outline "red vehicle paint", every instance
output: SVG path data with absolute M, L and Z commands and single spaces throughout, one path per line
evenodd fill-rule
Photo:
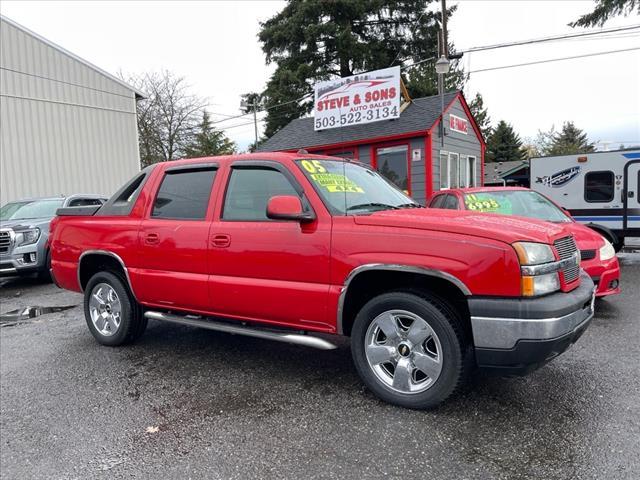
M 564 225 L 565 229 L 571 232 L 575 238 L 582 255 L 581 266 L 593 280 L 597 287 L 596 296 L 599 297 L 620 294 L 620 269 L 617 257 L 602 259 L 599 252 L 606 240 L 597 232 L 577 222 L 564 210 L 547 197 L 535 191 L 535 194 L 542 196 L 556 207 L 559 214 L 567 219 Z M 457 198 L 456 209 L 467 210 L 464 199 L 465 195 L 492 192 L 508 192 L 513 191 L 534 192 L 529 189 L 521 187 L 477 187 L 473 188 L 453 189 L 440 192 L 429 201 L 430 207 L 437 202 L 437 198 L 446 195 L 453 195 Z
M 549 361 L 579 338 L 593 316 L 593 284 L 587 276 L 579 276 L 578 255 L 572 234 L 564 225 L 469 212 L 437 212 L 419 206 L 368 166 L 338 158 L 287 153 L 264 153 L 166 162 L 147 168 L 98 209 L 60 209 L 51 227 L 52 274 L 58 286 L 85 293 L 85 315 L 88 327 L 98 342 L 114 346 L 133 341 L 143 333 L 149 318 L 326 349 L 335 348 L 329 341 L 302 332 L 350 335 L 354 362 L 364 382 L 383 400 L 413 408 L 430 408 L 452 395 L 475 366 L 500 373 L 523 374 Z M 540 266 L 538 256 L 548 261 Z

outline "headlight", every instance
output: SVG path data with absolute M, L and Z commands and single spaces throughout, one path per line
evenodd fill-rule
M 526 242 L 515 242 L 513 246 L 518 256 L 521 265 L 537 265 L 555 261 L 555 255 L 550 245 L 540 243 Z
M 15 246 L 21 246 L 36 243 L 39 238 L 40 234 L 40 229 L 36 227 L 24 230 L 15 232 Z
M 556 264 L 556 258 L 553 250 L 550 245 L 540 243 L 528 242 L 517 242 L 512 245 L 516 251 L 521 267 L 521 295 L 528 297 L 538 296 L 554 292 L 560 289 L 560 282 Z
M 614 247 L 612 245 L 608 240 L 604 239 L 604 244 L 599 250 L 600 260 L 608 260 L 612 258 L 616 255 Z

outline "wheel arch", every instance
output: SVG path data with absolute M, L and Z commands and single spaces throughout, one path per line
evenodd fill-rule
M 338 301 L 337 324 L 337 333 L 343 335 L 350 336 L 352 326 L 356 315 L 360 308 L 371 298 L 386 291 L 403 288 L 428 291 L 441 297 L 459 311 L 467 329 L 471 332 L 471 328 L 466 298 L 472 294 L 469 288 L 458 278 L 446 272 L 425 267 L 390 264 L 364 264 L 352 270 L 346 279 Z
M 110 271 L 120 275 L 126 283 L 129 290 L 135 299 L 137 299 L 131 283 L 128 271 L 126 265 L 120 256 L 113 252 L 105 250 L 87 250 L 81 254 L 78 263 L 78 268 L 77 272 L 79 289 L 83 291 L 92 276 L 99 271 Z

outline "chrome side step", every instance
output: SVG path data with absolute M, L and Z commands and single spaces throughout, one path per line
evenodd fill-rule
M 151 319 L 207 329 L 229 333 L 248 336 L 282 342 L 296 344 L 324 350 L 329 350 L 337 348 L 335 345 L 323 339 L 312 336 L 300 334 L 281 332 L 239 325 L 232 325 L 213 320 L 207 320 L 190 316 L 182 316 L 173 314 L 154 311 L 148 311 L 143 314 L 146 318 Z

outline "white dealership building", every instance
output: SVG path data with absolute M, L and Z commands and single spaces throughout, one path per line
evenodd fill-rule
M 21 198 L 79 193 L 96 193 L 109 195 L 140 169 L 136 119 L 136 102 L 143 94 L 121 80 L 5 17 L 0 15 L 0 203 Z

